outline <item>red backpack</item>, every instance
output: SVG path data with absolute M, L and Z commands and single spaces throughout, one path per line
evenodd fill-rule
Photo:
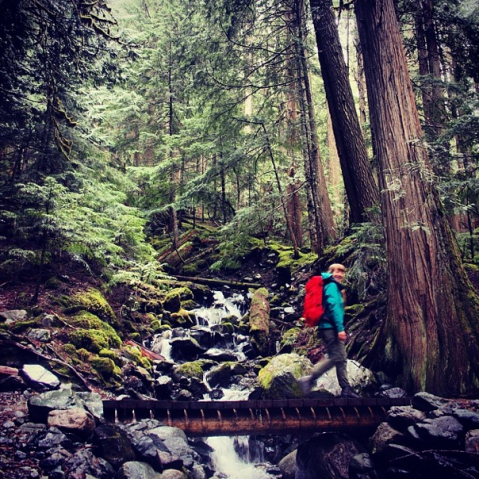
M 322 302 L 323 294 L 323 288 L 324 284 L 322 276 L 313 276 L 306 284 L 306 292 L 304 302 L 303 316 L 305 319 L 306 326 L 312 327 L 317 326 L 324 311 Z

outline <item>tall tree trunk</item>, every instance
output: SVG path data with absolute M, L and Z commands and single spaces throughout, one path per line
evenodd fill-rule
M 353 224 L 369 220 L 368 210 L 378 205 L 379 201 L 379 192 L 373 176 L 355 107 L 354 100 L 333 11 L 331 0 L 310 0 L 313 21 L 318 48 L 320 65 L 330 112 L 347 195 L 350 207 L 350 219 Z
M 304 170 L 306 182 L 308 218 L 310 239 L 312 248 L 316 253 L 321 254 L 326 245 L 336 238 L 336 233 L 332 209 L 326 185 L 326 181 L 320 155 L 319 144 L 312 95 L 306 51 L 304 47 L 306 39 L 304 20 L 304 6 L 302 0 L 297 0 L 294 4 L 294 28 L 296 69 L 298 97 L 302 120 L 301 124 L 303 143 Z
M 373 138 L 373 147 L 378 161 L 383 221 L 386 237 L 388 269 L 388 312 L 381 337 L 382 368 L 387 360 L 398 361 L 403 386 L 412 392 L 424 390 L 440 395 L 455 396 L 477 390 L 479 374 L 479 321 L 479 301 L 462 267 L 459 252 L 450 228 L 441 208 L 432 181 L 432 172 L 426 150 L 420 143 L 422 135 L 416 104 L 395 12 L 393 0 L 356 0 L 356 10 L 360 39 L 363 51 Z

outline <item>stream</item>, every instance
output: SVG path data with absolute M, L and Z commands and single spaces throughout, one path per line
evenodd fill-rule
M 180 363 L 186 360 L 175 349 L 175 342 L 194 338 L 210 347 L 201 356 L 214 359 L 219 363 L 225 361 L 233 361 L 240 364 L 247 360 L 247 352 L 250 347 L 249 336 L 224 331 L 222 320 L 226 318 L 233 318 L 237 320 L 247 312 L 249 302 L 247 298 L 241 294 L 233 294 L 227 298 L 221 291 L 215 291 L 213 303 L 209 306 L 201 307 L 194 310 L 196 317 L 197 325 L 190 329 L 176 328 L 164 332 L 153 340 L 152 350 L 164 356 L 168 360 Z M 214 478 L 245 479 L 273 479 L 278 476 L 266 472 L 274 466 L 264 461 L 263 444 L 248 436 L 241 436 L 229 437 L 205 437 L 205 441 L 214 451 L 211 456 L 215 472 Z M 203 396 L 202 400 L 240 400 L 247 399 L 251 391 L 235 384 L 227 387 L 210 384 L 207 371 L 203 381 L 206 385 L 207 391 Z

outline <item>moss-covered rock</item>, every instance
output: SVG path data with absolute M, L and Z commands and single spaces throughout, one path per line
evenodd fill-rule
M 137 347 L 128 345 L 123 348 L 123 352 L 133 360 L 139 365 L 148 370 L 151 370 L 152 365 L 151 361 L 146 357 L 142 355 L 141 350 Z
M 69 297 L 64 296 L 60 299 L 61 303 L 65 305 L 65 312 L 68 314 L 74 313 L 80 310 L 85 310 L 93 314 L 109 324 L 118 324 L 116 316 L 113 310 L 107 300 L 99 290 L 91 288 L 84 291 L 75 293 L 73 296 Z
M 171 314 L 170 321 L 173 326 L 176 327 L 190 328 L 196 324 L 194 314 L 189 312 L 184 309 L 180 309 L 178 312 Z
M 182 306 L 182 301 L 187 301 L 193 299 L 193 294 L 191 290 L 187 287 L 183 287 L 179 288 L 175 288 L 169 291 L 166 295 L 163 301 L 163 307 L 170 312 L 173 313 L 179 312 Z
M 85 330 L 98 331 L 102 333 L 102 335 L 106 337 L 107 342 L 105 347 L 115 348 L 119 348 L 122 342 L 115 329 L 109 324 L 90 312 L 85 311 L 81 311 L 71 318 L 70 318 L 69 322 L 75 327 Z M 88 349 L 85 345 L 79 347 L 85 347 Z M 97 352 L 100 350 L 96 350 L 92 352 Z M 76 345 L 76 343 L 72 341 L 72 343 Z
M 312 369 L 312 363 L 306 357 L 293 353 L 288 354 L 283 354 L 273 357 L 271 361 L 259 372 L 258 377 L 259 384 L 263 391 L 263 397 L 270 399 L 279 399 L 286 398 L 301 397 L 302 393 L 297 383 L 296 379 L 306 374 Z
M 118 352 L 113 350 L 107 349 L 102 349 L 98 354 L 99 357 L 103 357 L 111 359 L 116 365 L 121 367 L 123 362 Z
M 203 365 L 202 361 L 190 361 L 192 362 L 187 362 L 175 367 L 174 369 L 174 373 L 179 376 L 185 376 L 189 378 L 195 378 L 201 381 L 203 378 L 204 371 L 203 370 Z
M 68 333 L 69 340 L 76 348 L 80 349 L 84 349 L 91 352 L 96 353 L 105 348 L 109 348 L 109 340 L 107 335 L 103 331 L 95 330 L 88 330 L 80 328 L 74 331 Z
M 121 370 L 116 365 L 113 360 L 109 358 L 96 356 L 91 361 L 91 365 L 94 370 L 98 373 L 105 379 L 109 379 L 115 376 L 121 376 Z

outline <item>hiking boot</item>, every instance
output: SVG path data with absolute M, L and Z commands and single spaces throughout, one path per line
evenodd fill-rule
M 305 395 L 309 394 L 312 388 L 313 379 L 311 375 L 310 375 L 299 378 L 297 381 L 301 391 L 302 391 L 303 395 Z
M 348 398 L 357 399 L 362 397 L 354 391 L 351 386 L 347 386 L 342 389 L 341 396 L 343 398 Z

